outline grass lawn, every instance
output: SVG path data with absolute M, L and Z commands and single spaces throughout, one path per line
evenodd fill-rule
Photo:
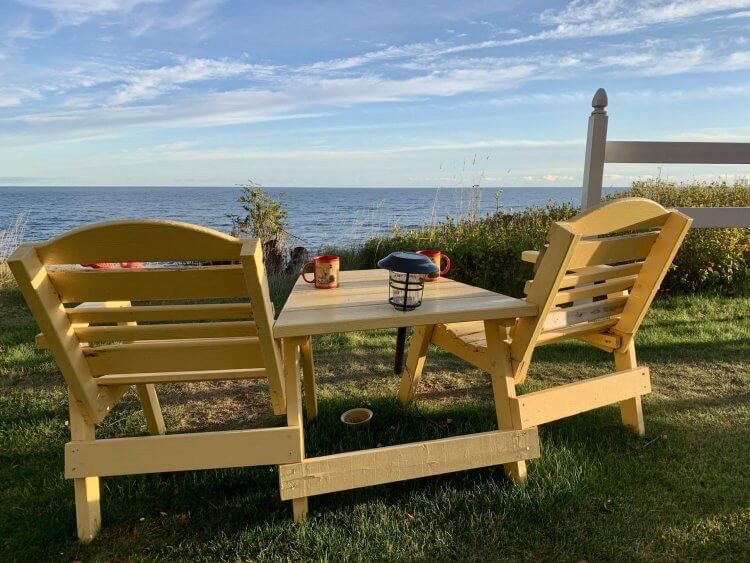
M 0 291 L 0 560 L 238 560 L 357 559 L 366 560 L 629 559 L 676 559 L 749 560 L 750 552 L 750 298 L 683 297 L 656 302 L 638 338 L 639 361 L 651 367 L 654 391 L 644 401 L 647 435 L 643 440 L 627 433 L 620 425 L 618 408 L 610 407 L 547 425 L 540 430 L 543 458 L 529 463 L 529 478 L 524 487 L 513 487 L 498 467 L 311 498 L 309 522 L 293 525 L 290 506 L 279 501 L 276 468 L 266 467 L 102 479 L 103 533 L 88 547 L 76 542 L 72 483 L 63 478 L 63 444 L 69 439 L 63 382 L 48 353 L 34 351 L 35 326 L 15 289 Z M 395 404 L 398 380 L 390 373 L 395 333 L 382 331 L 320 337 L 315 342 L 321 418 L 306 429 L 308 456 L 494 429 L 494 418 L 488 376 L 462 362 L 433 349 L 415 406 L 403 412 Z M 169 430 L 238 428 L 279 424 L 268 405 L 266 388 L 255 381 L 159 387 Z M 607 372 L 611 358 L 595 349 L 568 342 L 538 350 L 525 391 L 551 383 Z M 100 437 L 144 433 L 145 423 L 132 391 L 99 428 Z M 353 434 L 342 429 L 337 417 L 344 409 L 363 405 L 376 412 L 370 431 Z

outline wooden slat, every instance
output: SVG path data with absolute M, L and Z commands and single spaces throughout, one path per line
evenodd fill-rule
M 578 301 L 584 299 L 621 292 L 634 286 L 638 276 L 634 275 L 621 278 L 615 278 L 599 284 L 587 285 L 580 287 L 558 291 L 553 300 L 554 305 Z
M 595 240 L 583 240 L 578 244 L 574 255 L 570 262 L 568 268 L 572 270 L 585 267 L 644 259 L 648 254 L 658 236 L 658 231 L 637 234 L 608 237 Z
M 560 341 L 579 337 L 580 335 L 600 332 L 608 329 L 613 326 L 619 321 L 616 317 L 610 319 L 606 319 L 550 330 L 540 333 L 535 345 L 540 346 Z
M 129 300 L 134 301 L 195 299 L 248 297 L 241 266 L 210 266 L 208 267 L 87 270 L 58 269 L 49 271 L 50 279 L 64 303 L 90 301 Z
M 332 455 L 307 459 L 299 463 L 279 466 L 281 498 L 286 500 L 417 478 L 535 458 L 540 455 L 537 428 L 530 428 L 525 430 L 497 431 L 465 436 Z
M 615 403 L 637 396 L 651 392 L 649 368 L 636 368 L 597 377 L 519 396 L 510 400 L 512 409 L 519 418 L 523 426 L 536 426 Z
M 119 262 L 222 261 L 238 260 L 242 241 L 214 230 L 199 226 L 172 221 L 113 221 L 83 227 L 69 232 L 47 242 L 35 246 L 44 264 L 80 264 L 102 262 Z
M 80 342 L 130 341 L 145 340 L 193 339 L 202 338 L 219 338 L 257 336 L 257 328 L 255 323 L 250 321 L 189 323 L 171 324 L 108 326 L 83 326 L 73 328 Z
M 583 284 L 600 282 L 615 278 L 635 275 L 640 272 L 643 262 L 635 262 L 637 263 L 622 264 L 615 266 L 602 266 L 581 270 L 574 273 L 568 274 L 562 279 L 560 288 L 568 288 Z
M 543 330 L 548 330 L 555 329 L 604 318 L 612 316 L 621 313 L 627 301 L 627 296 L 621 296 L 603 300 L 560 309 L 554 309 L 549 312 L 544 324 Z
M 486 343 L 480 347 L 475 343 L 471 345 L 467 344 L 439 325 L 437 325 L 432 335 L 431 342 L 442 349 L 485 371 L 490 371 L 489 358 L 486 347 Z
M 606 163 L 652 163 L 723 164 L 750 164 L 750 143 L 702 142 L 663 142 L 641 141 L 606 141 L 605 159 Z
M 595 333 L 593 334 L 581 335 L 577 338 L 582 341 L 586 342 L 606 351 L 611 352 L 619 348 L 621 344 L 621 338 L 618 336 L 606 333 Z
M 532 264 L 537 262 L 540 252 L 535 250 L 526 250 L 528 251 L 523 251 L 521 257 L 522 261 L 532 263 Z
M 243 369 L 264 367 L 257 337 L 248 337 L 244 338 L 184 340 L 147 342 L 81 348 L 93 375 L 103 375 L 119 373 L 144 373 L 225 369 Z
M 600 203 L 569 220 L 568 224 L 577 232 L 585 236 L 595 236 L 625 231 L 631 231 L 662 226 L 668 217 L 669 211 L 659 204 L 649 199 L 628 197 Z M 595 199 L 600 200 L 600 196 Z
M 79 478 L 91 476 L 109 476 L 264 465 L 286 464 L 300 461 L 303 457 L 299 449 L 301 429 L 283 428 L 262 429 L 153 436 L 70 442 L 65 445 L 65 478 Z
M 478 333 L 484 333 L 484 325 L 483 321 L 468 321 L 470 322 L 455 323 L 444 325 L 446 330 L 457 337 L 461 337 Z
M 266 377 L 266 370 L 261 368 L 253 369 L 219 370 L 186 371 L 154 373 L 114 374 L 97 377 L 95 382 L 99 385 L 132 385 L 178 383 L 183 383 L 207 381 L 241 380 L 248 379 L 261 379 Z
M 177 321 L 198 321 L 246 319 L 252 318 L 252 308 L 250 303 L 221 303 L 216 304 L 133 306 L 116 308 L 98 307 L 83 308 L 78 307 L 66 309 L 70 321 L 74 323 L 89 323 L 148 322 Z

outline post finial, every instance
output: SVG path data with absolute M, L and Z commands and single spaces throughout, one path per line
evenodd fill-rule
M 594 109 L 592 114 L 606 114 L 606 108 L 608 104 L 608 98 L 605 89 L 599 88 L 594 95 L 592 101 L 592 106 Z

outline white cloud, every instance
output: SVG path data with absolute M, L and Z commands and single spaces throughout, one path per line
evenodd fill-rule
M 65 25 L 78 25 L 93 17 L 122 13 L 128 13 L 140 5 L 158 3 L 166 0 L 51 0 L 16 0 L 27 6 L 44 10 L 51 12 L 58 21 Z
M 574 180 L 574 177 L 569 175 L 563 175 L 546 174 L 540 177 L 547 182 L 570 181 Z

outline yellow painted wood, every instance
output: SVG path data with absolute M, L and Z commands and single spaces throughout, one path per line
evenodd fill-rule
M 604 202 L 591 208 L 568 221 L 572 228 L 586 236 L 592 236 L 603 235 L 628 230 L 635 230 L 662 226 L 666 221 L 669 211 L 654 201 L 643 198 L 620 198 L 614 201 Z
M 446 329 L 450 331 L 450 333 L 457 337 L 461 337 L 484 332 L 484 325 L 483 321 L 467 321 L 469 322 L 457 323 L 452 323 L 445 325 Z
M 90 476 L 110 476 L 192 470 L 281 464 L 301 461 L 302 455 L 298 448 L 302 431 L 298 428 L 269 428 L 260 429 L 124 438 L 90 441 L 72 441 L 65 445 L 65 474 L 67 478 L 80 478 Z
M 595 334 L 581 335 L 577 337 L 580 340 L 586 342 L 606 351 L 611 352 L 619 348 L 621 340 L 618 336 L 606 333 L 593 333 Z
M 266 370 L 262 368 L 255 368 L 251 369 L 231 369 L 165 372 L 153 373 L 132 373 L 103 375 L 96 378 L 97 384 L 101 386 L 118 385 L 170 384 L 181 383 L 189 383 L 205 381 L 222 381 L 266 378 Z
M 423 304 L 417 309 L 405 313 L 397 310 L 388 303 L 388 272 L 384 270 L 366 270 L 357 273 L 349 281 L 343 275 L 356 272 L 343 272 L 341 284 L 337 290 L 321 290 L 312 288 L 311 284 L 298 281 L 274 326 L 274 337 L 281 338 L 373 329 L 417 326 L 494 318 L 513 318 L 536 315 L 536 307 L 521 300 L 476 288 L 465 290 L 467 286 L 446 278 L 425 285 Z M 374 287 L 372 282 L 377 282 L 380 293 L 377 303 L 373 302 Z M 371 288 L 370 293 L 360 293 L 358 288 L 363 284 Z
M 521 257 L 522 261 L 527 262 L 534 264 L 538 261 L 540 252 L 535 250 L 526 250 L 528 251 L 523 251 Z
M 47 343 L 64 378 L 69 387 L 83 418 L 90 423 L 97 423 L 102 420 L 120 395 L 122 391 L 115 388 L 104 390 L 98 388 L 93 378 L 61 301 L 50 281 L 45 268 L 39 259 L 33 245 L 23 244 L 8 258 L 8 264 L 36 321 L 46 338 Z
M 579 338 L 584 335 L 607 330 L 619 321 L 616 317 L 611 319 L 604 319 L 550 330 L 541 332 L 538 337 L 534 345 L 541 346 L 564 340 L 568 340 L 574 338 Z
M 312 337 L 307 337 L 300 349 L 303 377 L 305 405 L 307 413 L 308 420 L 313 421 L 317 419 L 318 413 L 317 395 L 315 386 L 314 367 L 312 344 Z
M 642 409 L 642 401 L 640 393 L 634 396 L 620 401 L 621 420 L 624 426 L 637 435 L 641 436 L 645 436 L 645 424 Z M 619 371 L 623 371 L 637 368 L 635 346 L 632 341 L 623 351 L 615 351 L 614 356 L 615 367 Z
M 49 271 L 50 279 L 64 303 L 91 301 L 103 301 L 129 299 L 133 301 L 233 298 L 248 297 L 242 267 L 237 265 L 170 268 L 112 269 L 97 270 L 93 269 L 58 269 Z
M 434 329 L 434 325 L 422 325 L 414 328 L 410 341 L 409 349 L 403 371 L 398 396 L 399 403 L 403 406 L 408 405 L 413 399 L 423 370 L 428 348 L 431 340 Z
M 105 306 L 84 308 L 78 307 L 66 309 L 69 319 L 74 323 L 101 323 L 135 322 L 194 321 L 245 320 L 252 319 L 252 308 L 250 303 L 222 303 L 218 304 L 166 305 L 121 307 L 114 309 Z
M 244 242 L 241 249 L 241 259 L 247 292 L 250 296 L 254 311 L 263 363 L 267 373 L 272 405 L 275 414 L 280 415 L 286 413 L 285 391 L 281 355 L 278 344 L 274 339 L 273 329 L 274 325 L 274 312 L 269 290 L 263 259 L 262 245 L 260 239 L 252 239 Z
M 101 527 L 100 488 L 99 476 L 93 475 L 74 480 L 74 495 L 76 514 L 77 533 L 80 541 L 84 543 L 90 542 L 98 533 Z M 69 387 L 68 391 L 69 405 L 69 423 L 72 442 L 87 441 L 93 441 L 95 437 L 95 425 L 85 419 L 72 392 Z
M 181 339 L 216 338 L 257 336 L 257 328 L 255 323 L 251 321 L 228 321 L 222 322 L 188 323 L 168 324 L 109 326 L 86 326 L 76 327 L 74 330 L 80 342 L 111 342 L 143 340 L 158 340 Z
M 614 293 L 621 292 L 632 287 L 637 280 L 637 276 L 626 276 L 628 277 L 611 279 L 603 283 L 587 285 L 558 291 L 555 295 L 553 301 L 553 305 L 574 302 L 594 297 L 603 296 Z
M 671 211 L 653 247 L 652 251 L 646 259 L 636 283 L 630 293 L 628 301 L 620 318 L 620 322 L 613 328 L 613 332 L 623 337 L 623 347 L 629 345 L 633 337 L 643 320 L 656 294 L 663 279 L 692 223 L 692 219 L 676 211 Z
M 568 288 L 583 284 L 596 283 L 616 278 L 636 275 L 640 272 L 643 262 L 635 262 L 637 263 L 622 264 L 615 266 L 598 266 L 591 268 L 578 270 L 574 273 L 568 274 L 564 276 L 561 282 L 561 288 Z
M 552 309 L 548 314 L 543 327 L 544 331 L 566 327 L 581 323 L 607 318 L 618 314 L 622 311 L 627 300 L 627 296 L 619 296 L 590 303 L 586 303 L 569 307 Z
M 81 348 L 91 373 L 95 375 L 105 375 L 119 373 L 145 373 L 229 369 L 243 369 L 265 367 L 260 352 L 260 345 L 257 337 L 244 337 L 246 338 L 148 341 L 126 344 Z
M 228 261 L 237 260 L 241 243 L 238 239 L 208 228 L 174 221 L 149 221 L 139 220 L 105 222 L 76 229 L 37 246 L 40 258 L 46 264 L 80 264 L 100 262 L 121 262 Z
M 465 343 L 460 337 L 456 337 L 449 329 L 452 325 L 435 325 L 435 329 L 432 336 L 431 342 L 446 351 L 455 355 L 460 358 L 481 369 L 488 372 L 490 368 L 488 354 L 487 356 L 486 341 L 481 347 L 475 343 L 470 345 Z M 483 327 L 481 332 L 484 333 Z
M 637 234 L 613 236 L 594 240 L 582 240 L 577 246 L 576 251 L 568 265 L 569 270 L 593 266 L 638 260 L 643 260 L 649 253 L 659 234 L 658 232 L 647 232 Z
M 166 432 L 166 428 L 157 394 L 153 384 L 150 383 L 136 384 L 136 390 L 143 409 L 149 431 L 153 435 L 164 435 Z
M 542 330 L 548 313 L 554 302 L 555 292 L 559 287 L 562 278 L 570 267 L 569 265 L 580 239 L 581 235 L 572 231 L 568 226 L 562 223 L 557 223 L 552 226 L 548 239 L 550 244 L 538 266 L 534 279 L 535 284 L 527 296 L 527 301 L 537 306 L 539 312 L 535 317 L 523 318 L 519 320 L 515 328 L 511 348 L 511 354 L 514 364 L 514 375 L 516 383 L 522 383 L 526 376 L 533 352 L 534 344 Z
M 498 430 L 520 430 L 522 427 L 518 419 L 513 417 L 513 413 L 510 409 L 510 401 L 516 394 L 508 337 L 508 327 L 497 321 L 485 321 L 485 331 L 487 338 L 487 355 L 490 367 L 489 371 L 492 384 Z M 504 468 L 506 475 L 516 483 L 522 483 L 527 478 L 527 468 L 524 459 L 516 456 L 516 459 L 505 463 Z
M 297 447 L 301 455 L 301 462 L 304 458 L 303 417 L 299 375 L 299 355 L 300 349 L 304 342 L 304 338 L 287 338 L 282 341 L 284 362 L 284 381 L 286 393 L 286 414 L 288 427 L 299 431 L 299 435 Z M 308 501 L 306 495 L 298 495 L 292 504 L 294 522 L 300 522 L 306 519 L 308 511 Z M 283 466 L 279 466 L 281 490 L 283 486 L 283 481 L 281 477 Z
M 533 459 L 539 456 L 539 446 L 537 430 L 533 428 L 519 431 L 496 431 L 464 436 L 345 453 L 307 459 L 300 463 L 284 465 L 279 467 L 282 500 L 286 500 L 423 477 L 431 476 L 500 464 L 513 460 Z
M 649 393 L 651 389 L 650 384 L 649 369 L 644 367 L 618 372 L 522 395 L 510 401 L 513 414 L 519 417 L 523 427 L 536 426 L 615 403 L 636 396 Z

